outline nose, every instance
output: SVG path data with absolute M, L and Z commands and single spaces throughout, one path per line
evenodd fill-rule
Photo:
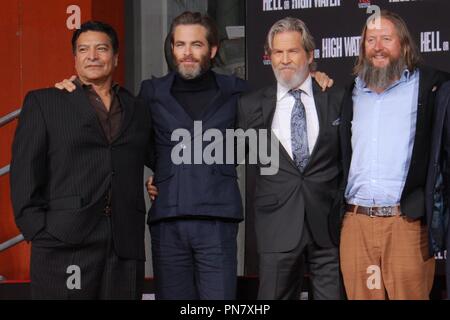
M 98 57 L 97 52 L 94 48 L 90 48 L 88 52 L 88 56 L 87 54 L 88 59 L 95 61 Z
M 376 51 L 379 51 L 383 49 L 383 47 L 382 40 L 380 39 L 376 39 L 375 45 L 374 48 Z
M 282 62 L 284 64 L 290 64 L 291 61 L 290 56 L 288 52 L 283 52 L 282 59 L 281 63 Z
M 191 46 L 187 45 L 184 48 L 184 53 L 183 51 L 184 56 L 189 56 L 193 53 L 192 52 Z

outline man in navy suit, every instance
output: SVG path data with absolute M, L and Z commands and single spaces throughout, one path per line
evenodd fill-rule
M 185 12 L 173 20 L 170 32 L 172 54 L 176 70 L 163 77 L 143 81 L 140 96 L 150 108 L 155 129 L 156 154 L 155 177 L 148 183 L 158 188 L 158 194 L 153 203 L 148 220 L 152 241 L 152 253 L 157 299 L 234 299 L 236 292 L 237 266 L 237 242 L 238 223 L 243 220 L 241 196 L 238 188 L 235 164 L 206 164 L 203 160 L 194 162 L 195 152 L 203 154 L 204 144 L 197 151 L 190 147 L 195 144 L 172 141 L 172 132 L 181 128 L 188 130 L 194 140 L 194 127 L 201 123 L 202 132 L 212 128 L 217 129 L 224 133 L 226 129 L 234 128 L 238 96 L 245 90 L 245 82 L 233 76 L 218 75 L 211 70 L 211 62 L 218 51 L 218 33 L 214 22 L 209 18 L 198 13 Z M 176 165 L 172 158 L 172 151 L 179 147 L 181 152 L 190 151 L 193 159 Z

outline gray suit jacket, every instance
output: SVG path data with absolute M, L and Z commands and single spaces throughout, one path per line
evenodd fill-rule
M 314 82 L 313 87 L 314 97 L 318 115 L 320 129 L 317 143 L 312 151 L 310 160 L 303 173 L 299 171 L 291 158 L 281 144 L 279 144 L 279 169 L 276 175 L 261 175 L 259 171 L 256 180 L 255 205 L 255 223 L 258 252 L 286 252 L 295 248 L 301 239 L 303 227 L 306 222 L 316 243 L 322 247 L 332 247 L 338 244 L 340 226 L 332 216 L 339 216 L 339 207 L 336 207 L 336 198 L 341 180 L 341 168 L 339 138 L 340 111 L 344 90 L 334 87 L 324 92 Z M 239 101 L 237 126 L 245 130 L 250 129 L 265 129 L 270 137 L 273 118 L 276 107 L 276 85 L 243 95 Z M 258 163 L 259 168 L 265 166 Z M 268 145 L 271 138 L 267 137 Z

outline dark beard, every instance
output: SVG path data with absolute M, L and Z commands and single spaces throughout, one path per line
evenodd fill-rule
M 367 87 L 372 88 L 386 89 L 390 85 L 396 80 L 401 78 L 401 76 L 406 67 L 403 57 L 399 58 L 391 61 L 386 67 L 380 68 L 374 67 L 370 60 L 364 57 L 363 63 L 363 67 L 358 75 L 360 79 L 364 80 Z
M 176 62 L 176 70 L 180 77 L 186 80 L 190 80 L 195 79 L 199 77 L 209 70 L 211 67 L 211 61 L 209 58 L 209 54 L 202 57 L 199 64 L 199 68 L 187 72 L 184 70 L 182 70 L 181 63 Z

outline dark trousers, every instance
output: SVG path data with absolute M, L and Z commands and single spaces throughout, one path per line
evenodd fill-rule
M 130 300 L 141 299 L 144 279 L 144 261 L 121 259 L 114 252 L 110 217 L 104 216 L 93 231 L 84 241 L 82 245 L 74 246 L 62 242 L 45 231 L 41 232 L 32 242 L 31 255 L 31 291 L 32 299 L 73 300 L 84 300 L 99 299 L 106 300 L 113 299 Z
M 299 300 L 306 264 L 308 264 L 309 269 L 311 289 L 314 300 L 339 300 L 343 298 L 343 292 L 341 281 L 339 266 L 339 253 L 337 247 L 329 248 L 321 248 L 316 245 L 312 239 L 307 227 L 305 225 L 299 245 L 293 250 L 288 252 L 262 253 L 259 254 L 259 283 L 258 299 L 263 300 Z
M 218 220 L 173 220 L 160 222 L 150 226 L 152 245 L 153 266 L 156 286 L 156 300 L 234 300 L 236 296 L 237 274 L 237 248 L 236 239 L 238 228 L 238 223 Z
M 447 295 L 447 299 L 450 300 L 450 218 L 448 222 L 447 233 L 447 242 L 446 249 L 447 247 L 446 266 L 446 281 Z

